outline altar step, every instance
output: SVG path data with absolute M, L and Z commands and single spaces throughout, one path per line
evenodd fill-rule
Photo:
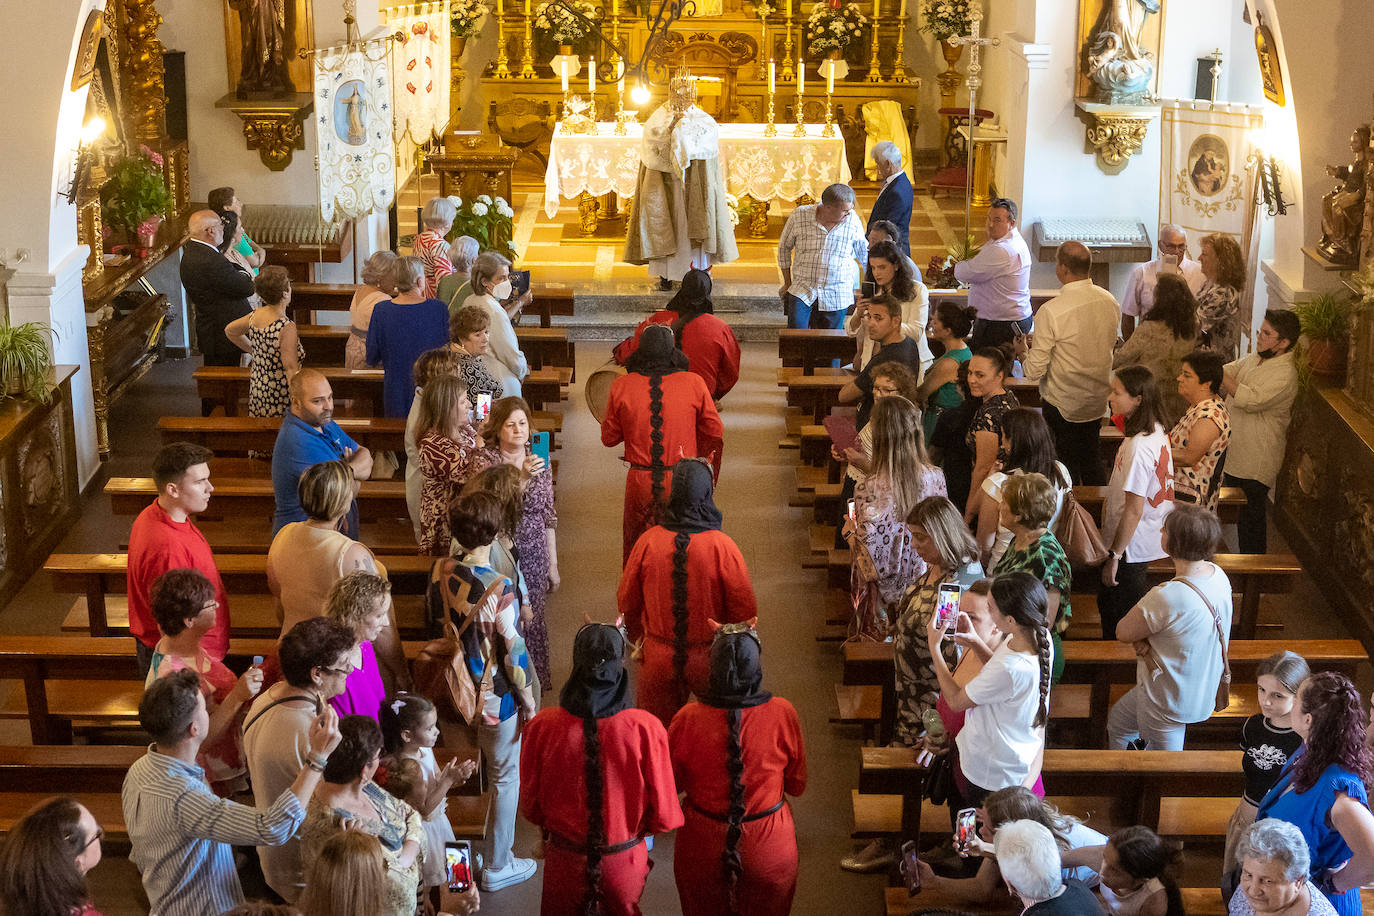
M 675 292 L 657 290 L 657 282 L 644 278 L 632 280 L 591 281 L 587 283 L 570 282 L 574 293 L 574 315 L 557 318 L 556 325 L 567 328 L 571 340 L 619 340 L 629 335 L 640 322 L 670 301 Z M 775 284 L 716 279 L 711 296 L 716 316 L 731 325 L 740 340 L 768 341 L 777 340 L 777 331 L 785 324 Z
M 638 312 L 613 311 L 557 317 L 554 321 L 556 327 L 566 328 L 570 340 L 619 341 L 632 334 L 635 328 L 651 311 L 647 309 Z M 777 341 L 779 331 L 785 324 L 781 309 L 774 298 L 775 311 L 771 314 L 760 312 L 726 312 L 718 306 L 715 314 L 730 325 L 739 341 Z M 582 302 L 578 298 L 578 308 Z

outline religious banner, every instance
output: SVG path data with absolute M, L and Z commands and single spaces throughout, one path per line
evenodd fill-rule
M 391 88 L 387 55 L 372 44 L 358 50 L 326 50 L 315 56 L 314 77 L 315 126 L 317 138 L 319 191 L 322 220 L 332 222 L 337 216 L 352 220 L 375 210 L 386 211 L 393 200 L 395 187 Z
M 1196 257 L 1198 239 L 1218 232 L 1235 238 L 1249 266 L 1247 287 L 1242 297 L 1242 327 L 1248 329 L 1255 271 L 1252 242 L 1259 240 L 1254 230 L 1255 206 L 1256 154 L 1264 118 L 1261 107 L 1190 100 L 1163 100 L 1161 116 L 1162 143 L 1159 224 L 1177 224 L 1189 234 L 1191 254 Z
M 408 138 L 413 144 L 422 144 L 434 137 L 441 137 L 450 119 L 450 49 L 449 4 L 444 2 L 415 7 L 423 12 L 389 19 L 386 28 L 403 36 L 391 48 L 392 76 L 395 123 L 398 136 Z

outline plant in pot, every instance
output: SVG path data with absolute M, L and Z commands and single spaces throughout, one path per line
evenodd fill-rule
M 487 10 L 485 4 L 479 0 L 452 0 L 450 7 L 450 23 L 452 46 L 452 54 L 455 59 L 461 56 L 468 39 L 480 32 Z
M 0 322 L 0 380 L 3 380 L 5 396 L 24 397 L 44 403 L 49 401 L 51 393 L 50 377 L 53 363 L 49 346 L 56 335 L 54 330 L 35 321 L 17 325 Z
M 823 0 L 812 7 L 806 24 L 806 37 L 808 54 L 815 58 L 841 59 L 846 49 L 861 41 L 870 24 L 869 19 L 860 11 L 857 3 L 846 3 L 842 0 Z
M 957 289 L 960 284 L 954 274 L 954 267 L 958 262 L 973 259 L 982 247 L 969 236 L 963 243 L 950 246 L 944 255 L 933 256 L 928 263 L 924 280 L 927 287 L 931 289 Z
M 1312 373 L 1334 379 L 1344 378 L 1352 320 L 1352 301 L 1347 295 L 1332 293 L 1323 293 L 1308 301 L 1296 304 L 1293 309 L 1300 321 L 1302 334 L 1305 339 L 1305 360 Z
M 163 158 L 147 146 L 141 146 L 138 153 L 121 158 L 109 170 L 109 177 L 100 190 L 102 218 L 106 225 L 122 231 L 131 242 L 137 237 L 141 249 L 149 248 L 162 218 L 171 202 L 162 174 Z

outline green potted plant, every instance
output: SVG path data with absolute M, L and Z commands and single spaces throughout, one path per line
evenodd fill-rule
M 924 281 L 928 289 L 958 289 L 960 284 L 954 275 L 954 267 L 958 262 L 973 259 L 982 247 L 970 237 L 964 240 L 963 244 L 956 244 L 948 247 L 944 255 L 933 256 L 927 266 Z
M 1352 301 L 1347 295 L 1332 293 L 1323 293 L 1310 300 L 1296 304 L 1293 310 L 1299 319 L 1305 343 L 1305 360 L 1312 373 L 1337 380 L 1344 378 L 1352 319 Z
M 47 404 L 51 394 L 50 377 L 53 364 L 49 344 L 56 336 L 54 330 L 37 322 L 29 322 L 15 326 L 8 323 L 0 323 L 0 379 L 3 379 L 5 396 L 25 397 Z
M 123 230 L 130 242 L 138 235 L 148 237 L 156 234 L 157 225 L 171 203 L 170 195 L 163 181 L 161 156 L 147 146 L 141 146 L 138 153 L 121 158 L 109 169 L 109 176 L 100 193 L 102 220 L 110 227 Z
M 869 19 L 860 10 L 857 3 L 832 2 L 832 0 L 823 0 L 812 7 L 808 17 L 806 29 L 807 51 L 813 57 L 840 60 L 848 47 L 861 41 L 870 24 Z
M 455 203 L 457 211 L 451 230 L 446 237 L 450 242 L 459 237 L 466 235 L 476 240 L 481 251 L 493 250 L 514 261 L 517 254 L 511 241 L 513 234 L 513 210 L 504 198 L 482 194 L 466 202 L 452 195 L 449 199 Z

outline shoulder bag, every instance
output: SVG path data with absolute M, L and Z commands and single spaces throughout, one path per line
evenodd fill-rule
M 1223 671 L 1217 688 L 1214 711 L 1220 712 L 1228 708 L 1230 701 L 1229 690 L 1232 678 L 1230 669 L 1227 643 L 1219 615 L 1214 606 L 1198 586 L 1187 578 L 1179 576 L 1172 580 L 1186 585 L 1194 591 L 1207 608 L 1212 617 L 1221 652 Z
M 469 607 L 461 622 L 455 623 L 451 616 L 443 621 L 444 635 L 428 643 L 416 657 L 412 665 L 413 681 L 417 692 L 460 717 L 470 725 L 477 725 L 481 696 L 490 691 L 493 674 L 491 663 L 485 664 L 481 684 L 475 684 L 469 668 L 463 637 L 474 622 L 480 608 L 500 591 L 502 582 L 491 585 L 480 599 Z M 457 603 L 446 587 L 445 577 L 432 579 L 427 604 L 451 608 Z M 430 607 L 429 612 L 433 615 L 438 608 Z
M 1103 564 L 1107 558 L 1107 551 L 1092 516 L 1076 499 L 1071 487 L 1064 491 L 1060 514 L 1054 534 L 1065 552 L 1072 567 L 1097 567 Z

